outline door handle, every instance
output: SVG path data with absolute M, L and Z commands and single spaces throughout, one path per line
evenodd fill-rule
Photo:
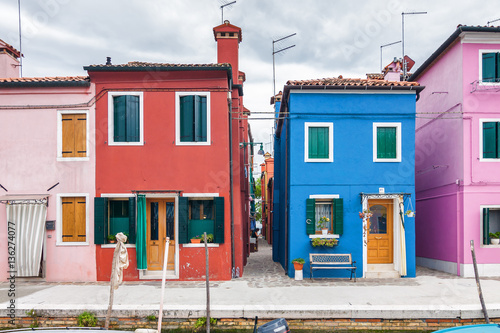
M 382 237 L 373 237 L 378 240 L 382 239 Z

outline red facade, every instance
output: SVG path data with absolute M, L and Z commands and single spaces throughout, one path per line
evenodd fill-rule
M 213 29 L 218 48 L 218 63 L 206 65 L 177 65 L 132 62 L 124 65 L 96 65 L 85 67 L 96 86 L 96 198 L 106 198 L 105 209 L 104 237 L 125 224 L 135 244 L 147 251 L 146 268 L 140 271 L 134 245 L 129 245 L 130 266 L 125 272 L 125 280 L 159 279 L 162 264 L 164 237 L 170 237 L 167 278 L 183 280 L 201 280 L 205 274 L 205 249 L 184 241 L 208 224 L 217 239 L 209 247 L 211 280 L 228 280 L 238 272 L 242 274 L 247 255 L 248 205 L 248 183 L 244 171 L 247 146 L 239 144 L 247 140 L 247 119 L 243 112 L 242 87 L 238 69 L 238 45 L 241 40 L 241 29 L 226 23 Z M 96 248 L 97 280 L 109 280 L 114 247 L 105 240 Z M 145 196 L 146 205 L 141 206 L 139 198 L 133 207 L 123 201 Z M 146 235 L 139 232 L 140 216 L 145 216 Z M 123 224 L 124 219 L 135 220 L 136 235 L 132 236 L 134 226 L 133 222 Z M 184 106 L 184 102 L 192 97 L 196 106 Z M 127 106 L 122 110 L 120 104 L 122 99 Z M 126 134 L 126 139 L 120 138 L 121 130 Z M 147 245 L 139 245 L 140 236 Z M 121 124 L 123 114 L 126 120 Z

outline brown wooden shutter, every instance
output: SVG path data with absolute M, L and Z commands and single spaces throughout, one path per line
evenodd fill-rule
M 85 197 L 63 197 L 61 201 L 62 203 L 62 242 L 86 242 L 86 206 Z
M 86 146 L 86 114 L 62 114 L 62 157 L 87 157 Z

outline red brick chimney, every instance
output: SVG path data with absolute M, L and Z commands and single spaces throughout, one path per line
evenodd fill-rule
M 232 76 L 234 84 L 241 84 L 239 77 L 239 67 L 238 62 L 239 56 L 239 44 L 242 39 L 241 28 L 230 24 L 227 19 L 223 24 L 213 28 L 214 36 L 217 43 L 217 63 L 229 63 L 232 67 Z
M 20 66 L 20 62 L 19 60 L 21 55 L 20 52 L 10 45 L 6 43 L 0 39 L 0 77 L 3 78 L 20 77 L 20 72 L 19 68 Z

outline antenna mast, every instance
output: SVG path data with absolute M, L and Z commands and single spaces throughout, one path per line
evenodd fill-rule
M 23 56 L 22 51 L 22 43 L 21 24 L 21 0 L 18 0 L 18 7 L 19 27 L 18 25 L 19 33 L 19 39 L 20 57 L 20 77 L 23 77 L 22 70 L 23 66 L 22 61 Z
M 273 61 L 273 99 L 276 95 L 275 88 L 275 54 L 279 53 L 288 49 L 295 47 L 296 45 L 289 46 L 275 51 L 275 43 L 279 42 L 296 35 L 296 33 L 294 33 L 287 36 L 272 41 L 273 53 L 272 51 Z
M 230 6 L 236 3 L 236 1 L 233 1 L 228 3 L 224 3 L 224 1 L 221 1 L 222 5 L 220 6 L 221 10 L 221 20 L 223 25 L 224 21 L 224 14 L 223 16 L 224 11 L 224 7 Z

